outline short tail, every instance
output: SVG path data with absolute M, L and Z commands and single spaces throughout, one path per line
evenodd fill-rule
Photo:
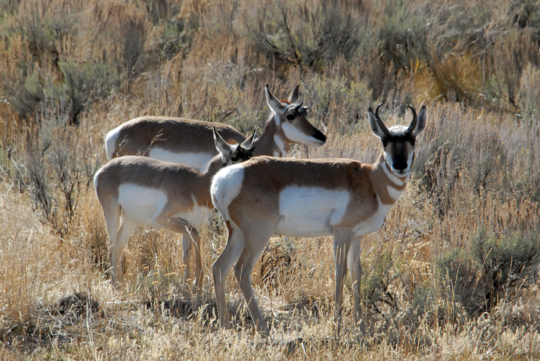
M 108 132 L 105 139 L 105 147 L 108 160 L 112 160 L 114 158 L 114 154 L 116 151 L 116 145 L 117 141 L 121 128 L 121 126 L 118 127 Z

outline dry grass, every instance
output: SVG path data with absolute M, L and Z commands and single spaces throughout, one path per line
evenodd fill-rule
M 538 269 L 540 214 L 540 129 L 538 93 L 538 4 L 495 1 L 484 3 L 448 1 L 427 5 L 423 2 L 335 2 L 331 8 L 318 1 L 279 2 L 189 1 L 144 0 L 129 3 L 116 1 L 0 1 L 1 67 L 0 101 L 0 340 L 0 359 L 213 359 L 217 358 L 402 359 L 536 359 L 540 358 Z M 364 117 L 368 106 L 384 101 L 383 117 L 389 125 L 409 121 L 402 104 L 428 105 L 428 127 L 419 140 L 412 182 L 389 215 L 382 230 L 363 238 L 363 299 L 365 334 L 352 324 L 350 279 L 346 279 L 344 323 L 340 340 L 333 339 L 333 307 L 334 277 L 331 239 L 324 237 L 310 239 L 274 238 L 255 268 L 253 283 L 272 332 L 271 342 L 256 335 L 235 279 L 229 278 L 227 293 L 234 330 L 218 329 L 210 266 L 224 247 L 226 232 L 217 217 L 203 233 L 204 289 L 197 295 L 184 286 L 179 236 L 165 232 L 139 228 L 123 255 L 125 284 L 114 291 L 106 274 L 108 240 L 101 210 L 89 179 L 106 160 L 102 141 L 106 131 L 131 118 L 144 114 L 182 116 L 229 123 L 244 132 L 262 128 L 268 113 L 262 89 L 267 82 L 283 97 L 298 82 L 314 125 L 327 127 L 328 141 L 323 148 L 294 147 L 291 157 L 349 157 L 372 162 L 381 150 Z

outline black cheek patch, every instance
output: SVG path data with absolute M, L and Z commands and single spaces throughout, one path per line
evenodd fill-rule
M 327 138 L 321 131 L 317 130 L 316 131 L 312 136 L 314 138 L 321 141 L 326 142 Z

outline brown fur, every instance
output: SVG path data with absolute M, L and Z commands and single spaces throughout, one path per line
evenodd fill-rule
M 129 155 L 140 155 L 147 156 L 150 150 L 154 147 L 159 147 L 164 148 L 176 153 L 185 152 L 194 152 L 194 149 L 199 149 L 212 150 L 208 153 L 213 153 L 217 154 L 212 134 L 212 128 L 214 127 L 219 135 L 228 143 L 241 143 L 246 139 L 242 134 L 232 127 L 221 123 L 213 123 L 182 118 L 164 117 L 154 117 L 148 116 L 133 119 L 123 124 L 122 128 L 116 141 L 116 145 L 114 153 L 114 157 Z
M 228 143 L 242 143 L 246 138 L 235 129 L 225 124 L 193 120 L 183 118 L 146 116 L 130 120 L 122 125 L 115 143 L 115 148 L 113 152 L 113 158 L 128 155 L 135 155 L 148 156 L 152 148 L 162 148 L 174 153 L 199 153 L 218 154 L 213 142 L 212 131 L 213 126 L 220 136 Z M 293 142 L 287 138 L 282 130 L 277 124 L 273 114 L 271 114 L 260 137 L 253 143 L 254 149 L 253 156 L 272 155 L 286 156 Z M 308 121 L 306 110 L 298 111 L 291 107 L 284 115 L 279 115 L 281 124 L 287 122 L 291 124 L 297 129 L 309 136 L 326 137 Z M 289 105 L 298 99 L 298 86 L 296 86 L 283 104 Z M 283 144 L 284 152 L 279 148 L 274 139 L 276 134 Z M 296 117 L 290 121 L 285 117 L 292 114 Z
M 229 206 L 230 217 L 235 223 L 240 224 L 243 217 L 248 213 L 250 218 L 255 216 L 266 217 L 275 212 L 277 215 L 279 206 L 277 196 L 267 197 L 267 194 L 277 195 L 285 188 L 291 186 L 314 187 L 349 190 L 351 197 L 346 216 L 339 226 L 346 227 L 351 227 L 366 220 L 377 211 L 378 207 L 377 193 L 384 205 L 393 204 L 397 201 L 389 196 L 387 186 L 403 191 L 407 185 L 398 186 L 391 181 L 382 169 L 387 166 L 382 153 L 376 164 L 368 164 L 350 159 L 296 159 L 265 157 L 265 156 L 254 158 L 247 162 L 243 163 L 244 172 L 243 190 Z M 246 203 L 251 206 L 245 208 Z
M 368 113 L 373 133 L 380 138 L 385 148 L 375 164 L 366 164 L 350 159 L 289 159 L 265 157 L 255 158 L 241 165 L 243 172 L 234 171 L 243 176 L 241 185 L 231 183 L 235 175 L 219 174 L 212 185 L 214 201 L 228 222 L 229 235 L 226 247 L 213 265 L 213 272 L 219 320 L 222 327 L 229 327 L 228 316 L 225 300 L 225 281 L 228 271 L 235 262 L 234 271 L 258 332 L 268 337 L 270 333 L 251 286 L 251 274 L 257 260 L 274 232 L 280 231 L 280 195 L 286 187 L 321 188 L 328 190 L 346 191 L 349 195 L 345 210 L 339 209 L 339 220 L 330 220 L 333 224 L 323 225 L 321 233 L 332 233 L 334 240 L 334 255 L 336 283 L 335 296 L 335 318 L 338 336 L 341 323 L 341 305 L 346 269 L 350 270 L 353 290 L 355 323 L 361 320 L 360 296 L 359 292 L 361 279 L 360 242 L 362 236 L 377 230 L 383 225 L 387 212 L 396 201 L 391 195 L 389 189 L 404 191 L 410 170 L 409 157 L 414 150 L 415 137 L 425 128 L 426 110 L 423 106 L 418 118 L 413 107 L 413 121 L 407 130 L 388 130 L 378 116 L 379 105 L 375 115 L 370 108 Z M 309 210 L 298 210 L 298 218 L 291 214 L 288 227 L 296 221 L 302 222 L 304 216 L 309 216 Z M 321 231 L 301 229 L 296 235 L 310 236 Z M 271 100 L 273 108 L 285 113 L 280 103 Z M 296 234 L 288 228 L 283 228 L 289 234 Z M 389 160 L 395 172 L 391 171 L 388 165 Z M 401 177 L 396 174 L 406 175 Z
M 202 283 L 202 271 L 198 228 L 200 224 L 192 224 L 188 216 L 184 220 L 179 214 L 189 214 L 194 211 L 195 204 L 213 210 L 213 205 L 211 201 L 210 184 L 212 177 L 227 164 L 243 162 L 252 157 L 252 150 L 253 135 L 240 145 L 231 147 L 217 133 L 213 133 L 214 146 L 219 149 L 220 154 L 212 159 L 204 172 L 199 172 L 190 166 L 137 156 L 126 156 L 113 159 L 96 174 L 94 181 L 96 192 L 104 212 L 111 245 L 110 257 L 111 263 L 112 283 L 116 283 L 117 275 L 121 275 L 121 269 L 120 256 L 134 228 L 141 220 L 136 221 L 127 217 L 122 218 L 123 211 L 118 201 L 120 194 L 119 187 L 124 184 L 131 184 L 156 189 L 166 194 L 167 202 L 159 214 L 154 215 L 145 220 L 157 223 L 160 227 L 182 234 L 183 258 L 186 268 L 186 280 L 189 276 L 189 257 L 192 239 L 195 245 L 196 257 L 196 273 L 195 284 L 199 287 Z M 119 229 L 118 224 L 121 218 L 124 219 Z

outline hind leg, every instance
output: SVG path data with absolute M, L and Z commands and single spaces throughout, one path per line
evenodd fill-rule
M 244 237 L 240 228 L 231 221 L 225 221 L 228 229 L 228 238 L 226 247 L 212 266 L 218 313 L 219 321 L 221 328 L 229 328 L 229 314 L 226 306 L 225 291 L 225 283 L 227 275 L 230 269 L 240 256 L 244 247 Z
M 123 224 L 119 227 L 120 218 L 121 212 L 121 208 L 117 203 L 107 202 L 107 199 L 103 200 L 100 197 L 100 202 L 102 205 L 105 218 L 106 222 L 107 230 L 109 237 L 109 252 L 110 266 L 111 278 L 113 286 L 116 284 L 116 272 L 117 264 L 115 259 L 113 256 L 117 247 L 117 241 L 119 236 L 122 232 L 123 228 Z
M 126 245 L 133 232 L 136 228 L 137 224 L 130 220 L 122 216 L 121 219 L 121 225 L 118 231 L 116 239 L 116 244 L 112 245 L 110 253 L 112 280 L 113 285 L 122 280 L 123 275 L 122 270 L 121 259 L 120 259 L 122 252 Z

